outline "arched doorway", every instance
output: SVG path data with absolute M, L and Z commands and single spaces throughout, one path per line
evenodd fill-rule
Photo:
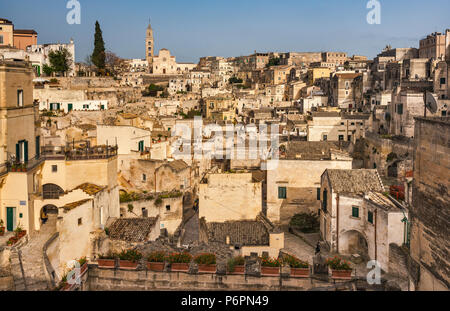
M 354 230 L 350 230 L 345 232 L 339 236 L 339 253 L 347 255 L 358 254 L 364 258 L 369 258 L 369 249 L 367 240 L 363 234 L 358 231 Z
M 395 162 L 388 167 L 388 177 L 392 177 L 397 178 L 398 176 L 398 161 Z
M 41 209 L 43 210 L 48 214 L 56 214 L 57 216 L 58 212 L 58 208 L 54 205 L 48 204 L 50 205 L 46 205 Z

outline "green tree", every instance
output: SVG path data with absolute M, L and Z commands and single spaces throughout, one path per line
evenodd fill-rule
M 91 57 L 92 63 L 96 66 L 99 71 L 104 71 L 105 67 L 105 62 L 106 58 L 105 47 L 102 35 L 102 31 L 98 22 L 99 21 L 96 21 L 95 28 L 94 45 L 94 49 Z
M 53 72 L 64 73 L 70 70 L 72 63 L 71 57 L 72 57 L 71 53 L 65 48 L 62 48 L 64 49 L 54 51 L 50 51 L 49 56 L 48 54 L 50 65 L 50 66 Z M 44 67 L 44 73 L 46 69 Z
M 271 57 L 269 60 L 268 64 L 266 66 L 267 68 L 273 66 L 278 66 L 280 63 L 280 58 L 278 57 Z
M 47 76 L 51 76 L 53 72 L 53 68 L 49 66 L 46 64 L 44 64 L 43 67 L 43 71 Z

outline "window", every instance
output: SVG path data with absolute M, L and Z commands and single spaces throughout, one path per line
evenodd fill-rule
M 286 199 L 287 197 L 286 187 L 278 187 L 278 198 L 281 199 Z
M 170 205 L 166 205 L 166 211 L 170 211 Z
M 338 139 L 340 140 L 338 141 L 344 141 L 344 135 L 339 135 Z
M 146 181 L 146 174 L 143 174 L 142 176 L 142 180 L 145 181 Z
M 323 137 L 323 141 L 327 141 L 327 135 L 324 134 Z
M 400 115 L 404 114 L 403 113 L 403 104 L 398 104 L 397 107 L 397 113 Z
M 52 165 L 52 172 L 57 172 L 57 165 Z
M 78 218 L 78 226 L 82 225 L 82 218 Z
M 17 93 L 17 103 L 18 107 L 23 107 L 23 90 L 18 90 Z
M 372 224 L 374 223 L 373 220 L 373 212 L 369 211 L 368 212 L 368 222 Z
M 317 188 L 317 200 L 320 200 L 321 196 L 321 188 Z
M 444 78 L 440 78 L 440 84 L 443 85 L 446 83 L 446 79 Z
M 3 37 L 4 36 L 0 35 L 0 44 L 3 44 L 4 42 Z
M 359 207 L 353 206 L 352 209 L 352 217 L 357 218 L 359 218 Z
M 322 207 L 324 212 L 327 212 L 327 192 L 326 188 L 323 192 Z
M 441 112 L 442 116 L 443 117 L 447 116 L 447 111 L 443 111 Z

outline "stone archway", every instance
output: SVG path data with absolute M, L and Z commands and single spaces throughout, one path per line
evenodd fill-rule
M 339 236 L 339 253 L 346 255 L 358 254 L 364 258 L 369 258 L 369 246 L 367 240 L 363 234 L 356 230 L 350 230 L 345 232 Z
M 50 205 L 47 205 L 43 206 L 41 210 L 43 210 L 48 214 L 58 214 L 58 207 L 54 205 L 48 204 Z

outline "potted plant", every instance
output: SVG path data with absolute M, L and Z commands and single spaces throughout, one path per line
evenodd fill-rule
M 134 270 L 137 268 L 138 262 L 142 257 L 141 253 L 135 250 L 126 250 L 128 251 L 123 251 L 118 255 L 119 259 L 119 267 L 123 269 Z
M 0 236 L 3 236 L 5 232 L 5 230 L 4 223 L 2 219 L 0 219 Z
M 278 259 L 274 258 L 262 257 L 261 260 L 261 273 L 262 275 L 271 276 L 278 276 L 280 273 L 281 261 Z
M 115 266 L 115 261 L 117 257 L 117 254 L 110 252 L 106 253 L 108 254 L 102 255 L 104 254 L 99 255 L 97 262 L 98 262 L 98 267 L 101 268 L 114 268 Z
M 291 270 L 290 275 L 292 277 L 309 277 L 310 273 L 309 264 L 306 262 L 299 259 L 294 256 L 288 255 L 286 255 L 283 261 L 289 265 Z
M 343 260 L 340 257 L 336 256 L 333 258 L 329 258 L 326 262 L 328 266 L 331 271 L 331 277 L 334 279 L 351 279 L 352 268 L 348 262 Z
M 147 258 L 147 269 L 153 271 L 164 271 L 165 263 L 165 256 L 166 256 L 165 252 L 160 251 L 157 251 L 150 253 L 148 257 Z
M 192 255 L 186 252 L 182 252 L 184 253 L 174 253 L 170 254 L 167 258 L 167 260 L 171 265 L 171 271 L 182 272 L 188 272 L 189 270 L 189 263 L 190 263 L 192 259 Z
M 216 271 L 216 258 L 215 254 L 209 253 L 204 253 L 206 254 L 202 254 L 195 256 L 194 260 L 198 265 L 198 272 L 205 273 L 215 273 Z
M 26 230 L 23 230 L 20 225 L 21 224 L 19 224 L 14 231 L 15 233 L 16 238 L 17 236 L 17 240 L 18 240 L 24 236 L 26 235 Z
M 238 257 L 231 258 L 227 263 L 228 272 L 232 274 L 244 274 L 245 272 L 245 260 L 243 256 L 236 256 Z

